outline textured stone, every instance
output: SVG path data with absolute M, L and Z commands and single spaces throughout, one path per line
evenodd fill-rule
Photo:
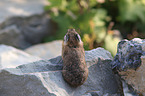
M 115 68 L 120 71 L 124 71 L 130 69 L 137 69 L 141 64 L 141 60 L 140 58 L 143 52 L 142 48 L 142 44 L 144 41 L 144 40 L 137 38 L 134 39 L 130 41 L 126 40 L 126 39 L 119 42 L 117 50 L 117 53 L 115 57 L 114 58 L 113 63 L 112 61 L 113 68 Z
M 22 51 L 17 49 L 10 46 L 2 45 L 0 45 L 0 69 L 9 68 L 15 68 L 15 67 L 20 65 L 25 64 L 36 61 L 41 60 L 41 58 L 33 56 L 30 55 Z
M 63 41 L 60 40 L 56 41 L 45 43 L 35 45 L 28 48 L 24 50 L 26 52 L 32 55 L 43 58 L 44 59 L 50 59 L 55 57 L 61 55 L 62 46 L 62 42 Z
M 26 42 L 24 37 L 21 33 L 19 29 L 14 25 L 10 25 L 12 26 L 8 26 L 6 29 L 0 30 L 0 43 L 2 44 L 11 45 L 15 47 L 21 48 L 23 46 L 30 46 L 30 44 Z
M 118 94 L 111 94 L 107 93 L 102 95 L 102 92 L 98 91 L 90 91 L 92 92 L 88 92 L 81 96 L 121 96 Z
M 47 96 L 80 96 L 84 94 L 89 91 L 95 90 L 100 92 L 99 94 L 103 95 L 104 94 L 118 94 L 118 96 L 122 96 L 122 89 L 118 79 L 113 73 L 111 67 L 111 60 L 112 58 L 110 53 L 102 48 L 98 48 L 90 51 L 86 51 L 86 63 L 88 67 L 89 71 L 89 75 L 87 80 L 83 85 L 76 88 L 74 88 L 70 86 L 66 83 L 62 77 L 62 72 L 61 74 L 62 66 L 62 60 L 61 56 L 48 60 L 42 60 L 28 64 L 22 65 L 15 68 L 6 68 L 1 70 L 0 73 L 0 83 L 0 90 L 1 88 L 0 96 L 42 96 L 40 95 Z
M 135 91 L 132 86 L 128 85 L 124 80 L 122 80 L 122 84 L 123 88 L 124 96 L 139 96 L 137 92 L 136 93 L 136 89 Z
M 16 47 L 17 48 L 24 49 L 34 44 L 40 43 L 44 37 L 50 35 L 54 33 L 56 28 L 53 27 L 56 26 L 50 19 L 47 13 L 46 15 L 44 11 L 44 6 L 49 4 L 48 0 L 0 0 L 0 13 L 1 11 L 0 18 L 0 44 L 4 44 Z
M 145 96 L 145 56 L 141 56 L 141 60 L 142 62 L 140 67 L 138 68 L 137 69 L 137 70 L 129 69 L 126 71 L 122 71 L 118 73 L 121 75 L 121 76 L 126 82 L 127 83 L 133 87 L 138 93 L 143 94 L 143 96 Z
M 40 14 L 44 12 L 44 7 L 47 3 L 48 5 L 48 0 L 0 0 L 0 13 L 1 11 L 0 18 L 0 22 L 1 24 L 4 20 L 5 22 L 5 19 L 16 16 L 30 16 L 36 14 Z
M 124 92 L 126 96 L 129 95 L 133 94 L 133 96 L 139 95 L 144 96 L 145 94 L 145 70 L 144 72 L 145 66 L 145 39 L 135 38 L 130 41 L 126 40 L 124 40 L 120 41 L 118 45 L 118 51 L 112 63 L 113 65 L 113 69 L 117 70 L 122 79 L 126 80 L 125 81 L 123 84 L 124 88 Z M 127 84 L 127 85 L 124 84 L 128 83 Z M 130 85 L 129 86 L 129 87 L 126 86 Z
M 54 23 L 51 21 L 49 16 L 47 16 L 49 15 L 45 13 L 40 15 L 35 15 L 28 17 L 13 17 L 8 19 L 0 25 L 0 42 L 1 44 L 5 44 L 16 47 L 17 48 L 24 49 L 34 44 L 36 44 L 42 42 L 42 39 L 47 36 L 53 34 L 55 31 L 55 27 L 56 27 L 55 23 Z
M 24 51 L 32 55 L 46 59 L 52 58 L 57 56 L 61 54 L 62 46 L 62 41 L 55 41 L 47 43 L 46 43 L 35 45 L 31 47 L 30 47 L 25 50 Z M 113 57 L 109 54 L 111 53 L 107 51 L 102 49 L 103 48 L 97 48 L 97 51 L 96 49 L 90 50 L 89 54 L 88 54 L 87 50 L 85 54 L 87 55 L 86 60 L 86 61 L 90 61 L 88 60 L 91 58 L 90 62 L 91 60 L 92 62 L 92 57 L 100 56 L 98 57 L 102 58 L 109 59 L 113 60 Z M 95 57 L 94 59 L 96 59 Z

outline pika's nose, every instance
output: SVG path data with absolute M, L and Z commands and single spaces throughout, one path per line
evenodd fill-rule
M 68 31 L 75 31 L 75 29 L 68 29 Z

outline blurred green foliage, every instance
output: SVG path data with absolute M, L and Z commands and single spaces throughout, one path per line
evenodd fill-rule
M 84 46 L 86 50 L 91 49 L 98 47 L 103 47 L 111 52 L 113 56 L 116 54 L 117 46 L 118 43 L 121 39 L 120 34 L 116 35 L 118 36 L 113 35 L 117 32 L 114 29 L 120 30 L 117 33 L 120 31 L 124 38 L 132 39 L 133 38 L 137 36 L 139 37 L 138 33 L 140 32 L 144 33 L 145 21 L 145 17 L 144 19 L 145 13 L 145 0 L 47 0 L 49 1 L 49 5 L 44 8 L 46 11 L 50 10 L 50 15 L 53 21 L 55 21 L 58 25 L 58 29 L 54 38 L 55 39 L 63 39 L 64 36 L 69 28 L 76 28 L 82 38 L 83 42 L 84 42 Z M 47 37 L 46 39 L 45 37 L 45 41 L 49 41 L 50 39 L 49 38 L 51 37 Z M 132 33 L 135 32 L 137 33 Z M 145 35 L 140 35 L 143 36 Z

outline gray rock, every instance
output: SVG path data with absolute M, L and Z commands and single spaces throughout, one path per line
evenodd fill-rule
M 5 19 L 16 16 L 30 16 L 36 14 L 40 14 L 44 12 L 44 7 L 48 2 L 48 0 L 0 0 L 0 6 L 1 4 L 0 9 L 0 13 L 1 11 L 0 18 L 0 23 L 4 22 L 5 20 Z
M 21 33 L 21 31 L 15 26 L 17 25 L 10 25 L 12 26 L 8 26 L 6 29 L 0 30 L 0 43 L 3 44 L 9 45 L 20 48 L 23 48 L 23 46 L 29 46 L 31 45 L 27 42 L 26 41 L 24 37 Z
M 58 41 L 47 42 L 49 43 L 38 44 L 30 47 L 24 50 L 26 52 L 32 55 L 43 58 L 44 59 L 50 59 L 55 57 L 61 55 L 62 47 L 62 41 L 60 40 L 56 40 Z
M 0 0 L 0 13 L 1 11 L 0 18 L 0 44 L 4 44 L 16 47 L 17 48 L 24 49 L 34 44 L 40 43 L 44 37 L 49 35 L 53 33 L 55 29 L 54 26 L 55 26 L 53 22 L 50 19 L 48 15 L 44 13 L 44 6 L 48 4 L 49 3 L 48 0 Z
M 132 86 L 128 85 L 123 79 L 122 82 L 123 88 L 124 96 L 139 96 L 139 94 L 135 91 L 137 90 L 134 90 Z
M 142 61 L 141 65 L 137 70 L 129 69 L 126 71 L 122 71 L 118 73 L 122 76 L 120 77 L 123 78 L 127 84 L 131 85 L 131 88 L 132 86 L 134 90 L 137 91 L 138 94 L 141 94 L 138 96 L 145 96 L 145 69 L 144 71 L 145 67 L 145 56 L 141 56 L 141 61 Z M 134 96 L 136 96 L 135 94 Z
M 120 96 L 120 94 L 111 94 L 107 93 L 102 95 L 102 92 L 98 91 L 90 91 L 92 92 L 88 92 L 81 96 Z
M 120 71 L 124 71 L 130 69 L 137 69 L 141 64 L 141 60 L 140 58 L 143 52 L 142 47 L 142 43 L 145 41 L 138 38 L 136 38 L 130 41 L 126 40 L 126 39 L 119 42 L 118 45 L 117 52 L 116 56 L 115 56 L 113 61 L 112 64 L 113 68 L 115 68 Z
M 13 17 L 8 19 L 0 25 L 0 42 L 1 44 L 5 44 L 16 47 L 17 48 L 24 49 L 34 44 L 41 43 L 43 38 L 52 34 L 56 31 L 55 30 L 56 25 L 51 21 L 49 16 L 47 16 L 49 15 L 45 13 L 40 15 L 35 15 L 28 17 Z
M 120 94 L 117 96 L 122 96 L 122 91 L 120 83 L 117 81 L 119 81 L 113 73 L 111 67 L 111 60 L 112 58 L 110 53 L 102 48 L 98 48 L 90 51 L 86 51 L 86 63 L 88 67 L 89 71 L 89 75 L 87 80 L 83 85 L 76 88 L 74 88 L 70 86 L 64 81 L 61 73 L 62 67 L 62 60 L 61 56 L 48 60 L 42 60 L 32 63 L 19 66 L 15 68 L 7 68 L 0 70 L 0 83 L 0 96 L 50 96 L 80 96 L 84 94 L 89 91 L 95 90 L 100 92 L 99 94 L 103 95 L 104 94 Z
M 62 46 L 62 42 L 63 41 L 59 40 L 57 41 L 56 41 L 45 43 L 40 44 L 36 45 L 35 45 L 24 50 L 26 52 L 32 55 L 46 59 L 54 58 L 55 57 L 59 55 L 61 55 Z M 109 54 L 111 53 L 107 51 L 102 49 L 103 48 L 97 48 L 97 50 L 93 49 L 92 51 L 91 49 L 89 55 L 87 51 L 86 53 L 87 57 L 86 56 L 86 61 L 87 61 L 89 62 L 90 57 L 91 59 L 90 61 L 92 61 L 92 56 L 93 57 L 99 56 L 101 58 L 109 59 L 113 60 L 113 57 Z M 96 59 L 95 57 L 94 59 Z
M 0 45 L 0 69 L 9 68 L 15 68 L 15 67 L 20 65 L 25 64 L 36 61 L 41 60 L 41 58 L 33 56 L 30 55 L 22 51 L 17 49 L 10 46 L 2 45 Z
M 118 45 L 118 51 L 112 63 L 113 64 L 113 68 L 116 68 L 119 74 L 123 80 L 126 80 L 123 83 L 124 90 L 125 96 L 131 95 L 132 96 L 140 96 L 145 95 L 145 79 L 144 81 L 145 75 L 145 70 L 144 72 L 145 66 L 145 40 L 143 39 L 135 38 L 130 41 L 126 40 L 122 40 Z

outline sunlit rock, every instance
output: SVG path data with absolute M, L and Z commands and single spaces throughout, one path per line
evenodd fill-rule
M 88 67 L 89 71 L 89 75 L 87 81 L 82 85 L 76 88 L 71 87 L 70 85 L 65 82 L 62 76 L 62 60 L 61 56 L 48 60 L 42 60 L 35 62 L 27 64 L 21 65 L 15 68 L 7 68 L 0 70 L 0 87 L 1 93 L 0 91 L 0 96 L 81 96 L 86 94 L 87 92 L 92 91 L 100 91 L 101 96 L 105 94 L 117 94 L 117 96 L 122 96 L 123 93 L 120 81 L 112 71 L 111 66 L 111 64 L 112 58 L 110 53 L 102 48 L 98 48 L 90 51 L 86 51 L 86 63 Z

